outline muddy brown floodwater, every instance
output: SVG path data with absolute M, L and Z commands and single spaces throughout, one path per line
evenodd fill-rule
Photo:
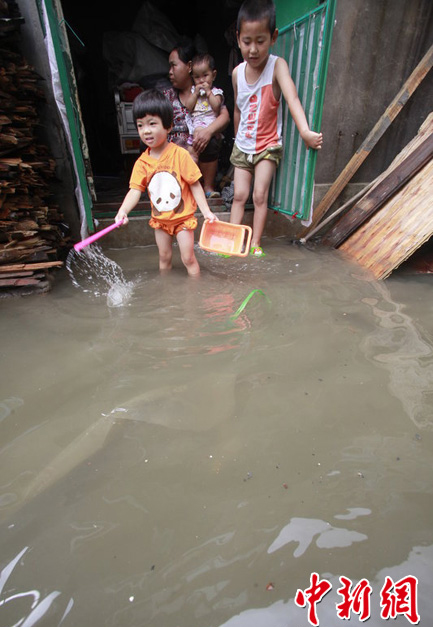
M 173 272 L 159 275 L 155 246 L 103 251 L 121 268 L 125 282 L 120 292 L 94 271 L 86 287 L 76 287 L 66 269 L 59 272 L 50 294 L 0 301 L 2 374 L 0 385 L 0 626 L 129 627 L 307 627 L 315 621 L 326 627 L 360 623 L 362 611 L 370 616 L 369 627 L 384 625 L 432 624 L 433 542 L 433 318 L 432 277 L 395 274 L 385 282 L 376 282 L 334 251 L 293 246 L 280 239 L 265 242 L 265 258 L 224 258 L 197 250 L 202 275 L 189 280 L 176 252 Z

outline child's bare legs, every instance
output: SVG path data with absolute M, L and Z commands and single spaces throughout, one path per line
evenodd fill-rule
M 159 253 L 159 270 L 164 271 L 171 270 L 172 264 L 172 236 L 170 235 L 162 229 L 155 229 L 155 238 Z
M 194 231 L 190 230 L 182 230 L 177 233 L 177 239 L 179 246 L 182 261 L 186 268 L 189 275 L 192 276 L 198 276 L 200 273 L 200 268 L 194 253 Z
M 274 161 L 263 159 L 255 166 L 254 177 L 253 202 L 254 206 L 253 231 L 251 242 L 251 248 L 259 246 L 266 222 L 268 207 L 268 201 L 269 189 L 271 181 L 276 169 L 276 164 Z
M 217 172 L 218 160 L 207 162 L 199 161 L 199 167 L 203 177 L 203 186 L 205 193 L 214 191 L 214 184 Z
M 230 222 L 236 224 L 241 224 L 244 216 L 245 205 L 248 199 L 250 193 L 252 178 L 252 173 L 245 169 L 241 168 L 235 167 L 234 172 L 234 196 L 231 209 Z

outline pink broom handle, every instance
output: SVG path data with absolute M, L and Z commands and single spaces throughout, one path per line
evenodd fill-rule
M 97 240 L 109 232 L 123 224 L 123 220 L 116 223 L 114 223 L 107 227 L 97 232 L 85 239 L 75 244 L 74 247 L 75 251 L 79 252 L 85 247 L 90 244 Z

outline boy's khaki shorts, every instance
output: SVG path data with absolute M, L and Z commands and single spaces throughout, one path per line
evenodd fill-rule
M 232 165 L 239 168 L 247 170 L 253 174 L 256 164 L 263 160 L 271 160 L 278 166 L 281 160 L 283 151 L 283 147 L 280 145 L 271 146 L 259 153 L 253 154 L 247 154 L 242 151 L 234 144 L 230 159 Z

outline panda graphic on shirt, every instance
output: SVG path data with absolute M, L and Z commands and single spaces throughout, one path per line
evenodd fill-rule
M 183 208 L 183 202 L 181 192 L 181 187 L 176 177 L 175 172 L 171 173 L 167 171 L 161 171 L 155 173 L 152 177 L 147 187 L 149 196 L 153 209 L 154 215 L 159 216 L 164 213 L 173 212 L 176 214 L 182 212 Z

